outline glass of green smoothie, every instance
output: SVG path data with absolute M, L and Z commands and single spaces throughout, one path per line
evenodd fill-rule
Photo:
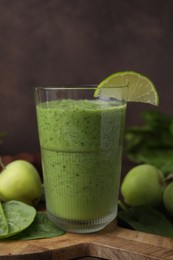
M 42 160 L 43 176 L 45 191 L 46 207 L 49 218 L 61 228 L 66 231 L 78 233 L 88 233 L 97 231 L 102 229 L 109 224 L 112 220 L 116 218 L 121 168 L 122 150 L 124 127 L 125 123 L 126 103 L 123 99 L 119 99 L 104 97 L 94 98 L 94 92 L 97 86 L 76 86 L 72 87 L 66 86 L 58 87 L 41 87 L 35 88 L 35 98 L 39 137 Z

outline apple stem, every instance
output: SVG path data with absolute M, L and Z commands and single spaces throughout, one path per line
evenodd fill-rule
M 2 160 L 2 157 L 0 155 L 0 167 L 1 165 L 2 169 L 5 169 L 5 166 Z
M 170 173 L 165 179 L 164 177 L 164 182 L 169 183 L 173 181 L 173 173 Z

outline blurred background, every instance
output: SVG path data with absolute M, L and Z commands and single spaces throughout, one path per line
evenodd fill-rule
M 7 135 L 1 148 L 1 154 L 14 154 L 22 152 L 38 152 L 39 148 L 33 91 L 34 86 L 43 85 L 98 83 L 104 78 L 114 72 L 125 70 L 133 70 L 144 74 L 151 78 L 157 87 L 160 97 L 160 104 L 159 108 L 141 104 L 128 104 L 126 125 L 128 126 L 140 123 L 141 119 L 140 113 L 145 109 L 157 109 L 173 115 L 173 71 L 173 0 L 124 0 L 120 1 L 112 0 L 32 0 L 0 0 L 0 127 L 0 131 L 6 131 Z

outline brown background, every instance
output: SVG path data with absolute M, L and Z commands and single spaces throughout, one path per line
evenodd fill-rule
M 0 150 L 0 154 L 13 154 L 21 152 L 34 152 L 39 150 L 33 92 L 33 87 L 37 85 L 99 83 L 104 77 L 114 72 L 124 70 L 134 70 L 146 74 L 156 83 L 160 96 L 160 110 L 172 114 L 173 98 L 173 0 L 167 0 L 97 0 L 0 0 L 0 131 L 5 131 L 9 134 Z M 140 122 L 140 112 L 147 108 L 153 109 L 153 107 L 141 104 L 129 104 L 127 114 L 127 126 Z

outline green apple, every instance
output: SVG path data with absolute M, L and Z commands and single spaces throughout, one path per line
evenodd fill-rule
M 130 170 L 125 177 L 122 183 L 121 188 L 121 192 L 124 198 L 124 201 L 130 206 L 142 206 L 140 205 L 156 206 L 160 205 L 162 203 L 163 191 L 164 176 L 160 170 L 155 167 L 151 165 L 145 164 L 134 167 Z
M 163 197 L 163 201 L 165 209 L 166 209 L 171 216 L 173 216 L 173 182 L 172 182 L 170 183 L 169 183 L 166 187 L 164 191 Z
M 17 160 L 10 163 L 6 166 L 3 169 L 0 174 L 0 200 L 4 202 L 6 201 L 13 200 L 19 200 L 31 205 L 36 205 L 39 201 L 41 197 L 42 193 L 42 186 L 41 179 L 38 172 L 34 166 L 30 163 L 24 160 Z

